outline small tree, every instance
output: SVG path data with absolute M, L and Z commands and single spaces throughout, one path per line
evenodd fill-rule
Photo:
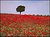
M 21 12 L 26 11 L 25 10 L 25 6 L 20 5 L 20 7 L 19 5 L 16 9 L 16 10 L 18 13 L 19 11 L 21 16 Z

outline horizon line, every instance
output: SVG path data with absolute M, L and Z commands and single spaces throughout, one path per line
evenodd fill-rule
M 48 15 L 37 14 L 20 14 L 23 15 L 39 15 L 46 16 Z M 16 14 L 14 13 L 0 13 L 1 14 Z M 20 15 L 19 13 L 18 15 Z M 50 15 L 49 14 L 49 16 L 50 16 Z

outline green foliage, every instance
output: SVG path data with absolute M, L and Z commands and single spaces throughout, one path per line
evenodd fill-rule
M 19 5 L 16 9 L 17 12 L 20 12 L 21 15 L 21 12 L 25 11 L 25 7 L 20 5 L 20 7 Z
M 6 28 L 8 29 L 8 31 L 14 30 L 10 27 Z

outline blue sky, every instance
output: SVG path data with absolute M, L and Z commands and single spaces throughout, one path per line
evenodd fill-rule
M 20 5 L 26 6 L 25 7 L 25 11 L 21 13 L 24 14 L 32 14 L 30 15 L 34 14 L 45 15 L 49 15 L 49 1 L 1 1 L 1 13 L 5 13 L 14 14 L 19 14 L 19 12 L 16 12 L 16 7 Z
M 3 1 L 49 1 L 47 0 L 0 0 Z

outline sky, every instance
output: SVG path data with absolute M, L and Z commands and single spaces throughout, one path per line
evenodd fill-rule
M 47 0 L 0 0 L 3 1 L 49 1 Z
M 38 15 L 36 14 L 43 15 L 49 15 L 49 1 L 1 1 L 1 13 L 5 13 L 14 14 L 20 14 L 20 13 L 16 11 L 16 8 L 20 5 L 25 6 L 25 11 L 21 13 L 24 14 L 29 14 L 34 15 L 32 14 Z

